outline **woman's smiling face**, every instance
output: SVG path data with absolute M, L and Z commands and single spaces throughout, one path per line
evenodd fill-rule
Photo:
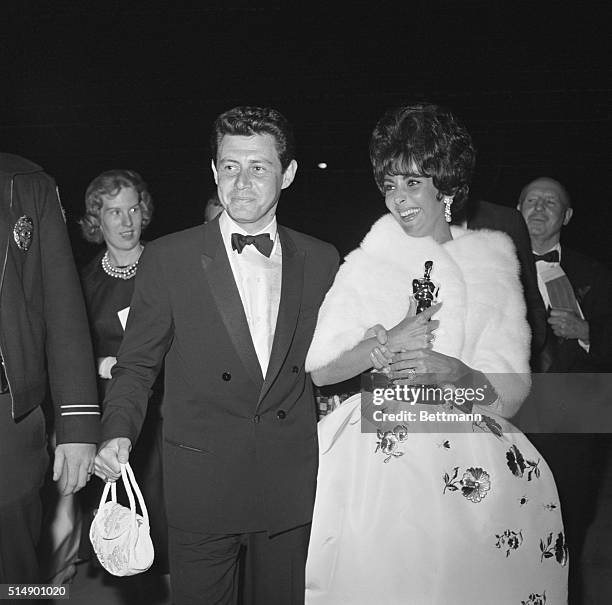
M 444 236 L 448 231 L 448 226 L 444 217 L 444 204 L 440 200 L 441 196 L 430 178 L 425 176 L 409 174 L 387 174 L 384 179 L 383 188 L 386 206 L 407 234 L 416 237 L 430 236 L 439 241 L 444 241 L 449 238 Z

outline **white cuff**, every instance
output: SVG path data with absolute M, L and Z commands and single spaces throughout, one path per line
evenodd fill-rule
M 108 356 L 109 357 L 98 358 L 98 373 L 101 378 L 108 379 L 112 379 L 111 372 L 111 368 L 115 365 L 117 361 L 116 357 Z

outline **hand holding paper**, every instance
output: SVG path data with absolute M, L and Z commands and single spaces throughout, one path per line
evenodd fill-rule
M 561 309 L 556 309 L 552 308 L 548 321 L 555 335 L 562 338 L 571 339 L 577 339 L 587 344 L 589 343 L 589 326 L 588 322 L 572 311 Z

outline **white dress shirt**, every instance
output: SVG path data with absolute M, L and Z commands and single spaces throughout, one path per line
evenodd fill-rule
M 276 325 L 280 301 L 282 278 L 282 251 L 277 229 L 277 222 L 275 216 L 267 226 L 256 233 L 249 234 L 228 216 L 224 211 L 219 218 L 220 230 L 248 323 L 251 336 L 263 376 L 266 376 Z M 261 254 L 254 245 L 246 245 L 241 253 L 232 249 L 231 233 L 239 233 L 245 235 L 258 235 L 267 232 L 274 243 L 270 257 Z
M 556 268 L 560 268 L 560 262 L 553 262 L 539 261 L 535 263 L 536 267 L 538 283 L 538 287 L 546 309 L 550 309 L 551 305 L 550 298 L 542 275 L 548 270 Z M 561 259 L 561 247 L 559 243 L 545 253 L 557 251 L 559 255 L 559 259 Z M 539 253 L 533 252 L 534 255 Z

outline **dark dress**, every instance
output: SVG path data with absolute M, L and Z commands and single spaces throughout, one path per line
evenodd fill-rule
M 163 574 L 168 572 L 167 550 L 167 526 L 163 493 L 161 453 L 161 403 L 163 392 L 163 378 L 161 373 L 151 392 L 147 415 L 140 435 L 130 454 L 130 463 L 133 469 L 147 505 L 151 527 L 151 535 L 155 549 L 155 557 L 154 568 Z M 95 358 L 116 356 L 123 337 L 123 329 L 118 313 L 130 306 L 134 285 L 134 278 L 126 280 L 110 276 L 103 270 L 101 262 L 105 249 L 80 272 L 90 325 Z M 111 381 L 98 376 L 99 401 L 103 401 L 107 389 Z M 92 482 L 95 487 L 96 497 L 100 498 L 100 483 Z M 98 505 L 98 499 L 94 505 Z

